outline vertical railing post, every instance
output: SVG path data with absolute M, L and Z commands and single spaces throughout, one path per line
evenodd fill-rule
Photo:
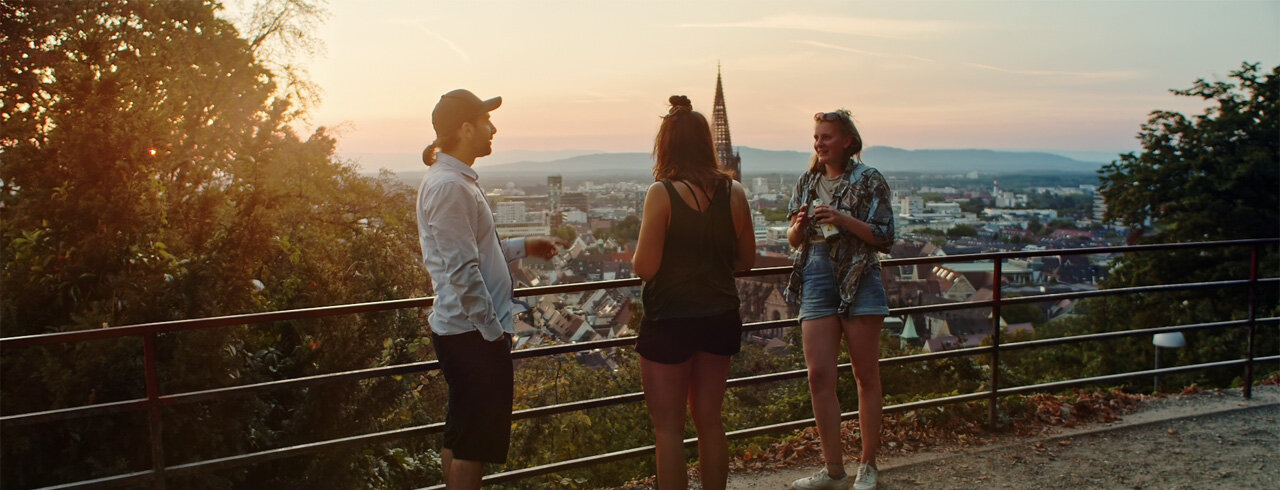
M 1002 259 L 996 257 L 994 261 L 993 276 L 993 303 L 992 308 L 993 322 L 991 368 L 989 406 L 989 425 L 992 430 L 997 429 L 998 415 L 998 395 L 1000 362 L 999 357 L 1002 328 L 1000 324 L 1001 318 L 1001 310 Z
M 153 488 L 164 489 L 166 485 L 165 478 L 165 466 L 163 446 L 162 427 L 156 359 L 156 335 L 155 331 L 147 333 L 144 337 L 144 372 L 147 396 L 150 441 L 152 465 L 155 476 Z
M 1256 320 L 1257 287 L 1258 275 L 1258 258 L 1260 244 L 1255 243 L 1251 248 L 1251 256 L 1247 331 L 1246 356 L 1243 395 L 1245 399 L 1251 399 L 1254 367 Z

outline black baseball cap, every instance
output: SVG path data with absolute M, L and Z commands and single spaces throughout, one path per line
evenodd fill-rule
M 494 110 L 500 106 L 502 102 L 501 97 L 496 97 L 486 100 L 482 100 L 470 91 L 463 89 L 457 89 L 447 93 L 442 96 L 432 112 L 432 124 L 438 138 L 457 130 L 465 122 L 473 121 L 480 115 Z

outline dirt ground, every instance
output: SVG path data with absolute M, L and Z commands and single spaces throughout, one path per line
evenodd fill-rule
M 1032 438 L 1009 436 L 998 436 L 994 442 L 976 447 L 937 448 L 904 456 L 882 456 L 880 463 L 880 489 L 953 488 L 1206 488 L 1280 488 L 1280 386 L 1256 386 L 1252 400 L 1243 399 L 1238 389 L 1179 396 L 1147 401 L 1139 409 L 1116 422 L 1075 427 Z M 817 468 L 797 468 L 772 472 L 730 475 L 729 489 L 785 489 L 795 479 L 812 473 Z

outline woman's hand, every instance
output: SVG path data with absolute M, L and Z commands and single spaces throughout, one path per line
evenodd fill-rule
M 839 211 L 835 208 L 826 204 L 821 204 L 814 207 L 814 220 L 820 224 L 830 224 L 845 230 L 852 230 L 852 225 L 853 217 Z
M 808 216 L 808 204 L 806 204 L 801 206 L 798 212 L 797 212 L 791 216 L 790 225 L 793 228 L 798 226 L 802 227 L 807 224 Z
M 787 236 L 789 244 L 793 247 L 799 247 L 803 240 L 807 224 L 809 219 L 808 214 L 808 204 L 800 206 L 802 207 L 790 217 L 790 225 L 787 230 Z

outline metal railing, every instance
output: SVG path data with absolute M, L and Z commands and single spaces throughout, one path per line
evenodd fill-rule
M 881 366 L 901 365 L 959 356 L 990 355 L 989 390 L 950 396 L 885 406 L 885 414 L 984 399 L 989 402 L 989 425 L 996 426 L 999 396 L 1056 389 L 1156 375 L 1228 367 L 1243 368 L 1243 397 L 1250 397 L 1255 363 L 1280 360 L 1280 355 L 1256 357 L 1254 342 L 1257 326 L 1280 324 L 1280 317 L 1257 318 L 1257 286 L 1264 284 L 1280 284 L 1280 278 L 1260 278 L 1257 271 L 1260 248 L 1280 243 L 1279 238 L 1226 241 L 989 253 L 883 260 L 884 267 L 991 260 L 994 278 L 1002 278 L 1002 263 L 1007 259 L 1072 255 L 1104 254 L 1218 247 L 1251 247 L 1249 279 L 1145 286 L 1046 294 L 1012 298 L 1002 298 L 1001 280 L 994 280 L 992 300 L 892 308 L 891 316 L 974 308 L 991 308 L 993 323 L 990 345 L 880 359 Z M 176 465 L 165 465 L 160 408 L 321 384 L 418 373 L 439 369 L 435 360 L 197 391 L 161 394 L 157 372 L 156 339 L 159 334 L 243 325 L 432 306 L 434 297 L 421 298 L 161 322 L 100 329 L 44 334 L 0 339 L 0 354 L 17 348 L 139 336 L 143 341 L 143 368 L 147 396 L 140 398 L 0 417 L 0 429 L 117 413 L 143 411 L 147 412 L 152 469 L 62 484 L 47 488 L 83 488 L 148 483 L 163 488 L 168 479 L 345 447 L 368 445 L 444 432 L 442 422 L 358 435 Z M 1008 343 L 1001 343 L 1000 308 L 1006 305 L 1129 294 L 1222 288 L 1249 288 L 1248 319 L 1119 331 Z M 1248 329 L 1245 358 L 1012 387 L 1000 386 L 1000 352 L 1179 331 L 1216 330 L 1241 327 Z M 484 476 L 484 483 L 500 483 L 652 454 L 653 446 L 644 446 Z M 513 411 L 513 419 L 517 420 L 643 401 L 643 393 L 636 392 Z M 517 350 L 511 356 L 520 359 L 634 345 L 635 337 L 629 337 Z M 640 286 L 640 279 L 615 280 L 517 289 L 515 295 L 521 297 Z M 815 423 L 811 418 L 731 431 L 730 440 L 800 429 Z M 729 379 L 730 388 L 806 377 L 806 369 Z M 767 330 L 798 325 L 795 318 L 746 324 L 745 331 Z M 738 277 L 786 274 L 792 269 L 788 266 L 756 269 L 742 273 Z M 857 416 L 856 410 L 841 414 L 846 419 Z M 838 367 L 848 373 L 849 362 Z M 684 442 L 695 445 L 695 437 Z

